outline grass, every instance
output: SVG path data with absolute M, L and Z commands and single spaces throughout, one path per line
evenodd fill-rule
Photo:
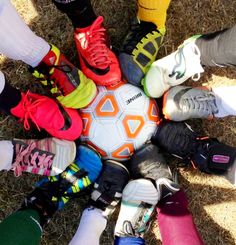
M 196 170 L 189 168 L 180 170 L 180 181 L 187 193 L 189 204 L 199 231 L 202 237 L 207 245 L 230 245 L 236 243 L 236 192 L 228 182 L 220 177 L 203 174 Z M 164 44 L 160 51 L 160 58 L 172 52 L 185 39 L 194 34 L 205 33 L 229 27 L 236 23 L 236 1 L 222 0 L 173 0 L 168 11 L 167 32 Z M 64 54 L 77 65 L 76 50 L 73 41 L 73 29 L 68 18 L 57 10 L 49 0 L 14 0 L 13 3 L 30 28 L 40 36 L 59 47 Z M 94 0 L 93 3 L 96 13 L 105 16 L 105 24 L 108 30 L 113 46 L 119 47 L 128 29 L 130 21 L 136 14 L 136 1 L 114 0 Z M 70 202 L 65 209 L 57 213 L 52 221 L 45 229 L 41 245 L 68 244 L 76 230 L 79 222 L 81 212 L 86 204 L 87 197 Z M 16 179 L 12 173 L 1 171 L 0 176 L 1 189 L 0 194 L 0 220 L 2 220 L 19 207 L 25 195 L 31 191 L 33 184 L 39 177 L 26 174 Z M 36 82 L 28 72 L 26 65 L 19 61 L 13 61 L 0 56 L 0 68 L 6 75 L 10 83 L 24 91 L 30 89 L 35 92 L 45 93 L 41 86 Z M 202 120 L 194 120 L 189 122 L 198 128 L 202 128 L 209 135 L 217 138 L 226 143 L 236 146 L 235 132 L 236 128 L 236 122 L 234 117 L 210 121 Z M 26 132 L 18 122 L 11 117 L 0 114 L 0 137 L 5 140 L 14 137 L 24 138 L 43 137 L 43 135 L 35 131 Z M 213 68 L 215 69 L 206 69 L 205 75 L 200 79 L 200 84 L 208 83 L 214 86 L 236 83 L 236 74 L 235 69 Z M 154 223 L 147 236 L 147 245 L 161 244 L 157 225 Z M 107 228 L 103 235 L 101 245 L 112 244 L 112 233 L 115 223 L 115 217 L 109 223 Z

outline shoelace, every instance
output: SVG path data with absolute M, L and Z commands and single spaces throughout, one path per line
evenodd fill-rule
M 179 161 L 176 163 L 177 167 L 185 167 L 191 164 L 194 169 L 197 169 L 197 167 L 193 160 L 191 160 L 192 156 L 196 153 L 198 148 L 200 144 L 203 144 L 200 142 L 208 141 L 209 139 L 209 137 L 207 136 L 205 136 L 201 137 L 196 137 L 196 140 L 194 144 L 192 143 L 194 142 L 190 142 L 190 145 L 192 145 L 191 150 L 190 148 L 188 154 L 182 157 L 178 155 L 174 154 L 171 155 L 178 157 L 176 158 L 182 159 L 182 161 Z
M 22 103 L 22 108 L 24 112 L 24 116 L 19 120 L 23 121 L 24 128 L 27 130 L 31 129 L 30 128 L 30 125 L 29 120 L 31 120 L 36 126 L 39 131 L 40 131 L 40 129 L 38 125 L 37 121 L 33 115 L 34 109 L 40 107 L 40 104 L 46 100 L 47 99 L 43 97 L 39 99 L 35 100 L 32 99 L 29 95 L 29 91 L 23 96 Z
M 215 101 L 215 97 L 213 93 L 211 92 L 208 93 L 204 95 L 192 96 L 187 97 L 189 98 L 184 98 L 181 102 L 183 110 L 191 113 L 191 111 L 203 111 L 205 115 L 206 114 L 210 116 L 212 116 L 216 113 L 218 112 L 217 105 L 216 107 Z
M 154 34 L 154 32 L 158 32 L 158 31 L 154 25 L 154 24 L 149 25 L 151 26 L 144 26 L 137 22 L 133 23 L 132 23 L 130 28 L 130 32 L 125 41 L 122 48 L 124 52 L 125 52 L 131 55 L 134 49 L 137 49 L 136 45 L 140 42 L 142 43 L 141 39 L 146 38 L 147 38 L 147 34 Z M 148 24 L 150 24 L 149 22 Z
M 98 21 L 94 22 L 89 31 L 82 33 L 85 35 L 78 34 L 78 38 L 79 42 L 88 47 L 87 49 L 91 56 L 90 57 L 92 62 L 97 66 L 103 66 L 101 67 L 107 66 L 111 64 L 111 60 L 109 59 L 107 47 L 106 42 L 106 38 L 105 29 L 101 27 L 99 29 L 100 23 L 101 25 L 101 20 L 98 19 Z
M 33 152 L 33 151 L 36 147 L 36 143 L 34 143 L 34 142 L 29 144 L 26 148 L 22 145 L 21 145 L 18 153 L 16 157 L 15 161 L 12 166 L 12 170 L 13 170 L 16 177 L 20 176 L 22 173 L 22 171 L 26 171 L 28 167 L 33 167 L 34 172 L 38 170 L 39 169 L 44 169 L 50 170 L 53 162 L 52 163 L 53 155 L 48 155 L 48 157 L 45 153 L 41 155 L 38 151 Z M 38 165 L 37 162 L 36 162 L 38 159 Z M 47 174 L 47 171 L 44 173 Z
M 73 69 L 69 65 L 66 64 L 62 65 L 40 65 L 42 66 L 38 67 L 35 69 L 32 67 L 27 68 L 29 69 L 29 70 L 35 77 L 40 79 L 41 81 L 42 79 L 42 83 L 46 82 L 46 84 L 44 84 L 50 88 L 55 88 L 58 90 L 54 93 L 53 94 L 55 97 L 60 96 L 63 94 L 66 94 L 66 90 L 63 85 L 64 85 L 64 83 L 58 75 L 54 75 L 54 71 L 52 74 L 50 73 L 52 69 L 56 69 L 62 72 L 63 73 L 68 74 L 68 76 L 74 76 L 69 74 L 72 73 Z M 37 72 L 36 73 L 36 74 L 33 73 Z
M 151 225 L 150 219 L 153 214 L 154 208 L 152 205 L 145 203 L 141 203 L 139 207 L 137 209 L 136 215 L 138 215 L 138 217 L 135 217 L 136 219 L 134 224 L 132 225 L 131 221 L 125 220 L 123 224 L 121 235 L 129 236 L 134 237 L 139 236 L 141 237 L 145 234 L 143 233 L 147 231 L 150 229 L 150 225 Z

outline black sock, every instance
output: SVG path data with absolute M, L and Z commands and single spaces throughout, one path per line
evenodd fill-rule
M 72 22 L 74 28 L 83 28 L 91 25 L 97 17 L 93 10 L 90 0 L 75 0 L 71 2 L 64 1 L 53 0 L 53 2 L 59 10 L 65 13 L 69 17 Z
M 0 92 L 0 110 L 2 110 L 8 114 L 11 114 L 11 109 L 17 106 L 21 100 L 21 92 L 15 88 L 13 87 L 6 81 L 5 84 L 5 86 L 2 92 L 1 94 Z

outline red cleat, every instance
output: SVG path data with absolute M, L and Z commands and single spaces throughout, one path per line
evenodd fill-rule
M 74 35 L 79 57 L 82 70 L 86 76 L 93 80 L 97 84 L 106 86 L 115 84 L 121 80 L 121 73 L 118 61 L 115 55 L 108 46 L 106 38 L 105 30 L 102 26 L 103 21 L 103 17 L 99 16 L 94 22 L 91 26 L 84 28 L 76 28 Z
M 40 132 L 40 128 L 44 129 L 50 134 L 55 137 L 68 140 L 73 140 L 78 139 L 80 135 L 82 130 L 82 121 L 80 116 L 76 110 L 72 109 L 65 108 L 51 99 L 45 96 L 40 95 L 29 92 L 25 93 L 27 94 L 22 93 L 22 99 L 19 104 L 15 107 L 11 109 L 11 113 L 22 121 L 26 130 L 30 130 L 30 122 L 34 123 Z
M 43 59 L 41 63 L 35 68 L 29 68 L 35 77 L 39 78 L 43 84 L 51 88 L 51 92 L 64 107 L 76 109 L 86 107 L 95 98 L 97 91 L 96 85 L 92 80 L 87 78 L 85 75 L 66 59 L 66 58 L 55 45 L 51 45 L 51 48 L 47 55 Z

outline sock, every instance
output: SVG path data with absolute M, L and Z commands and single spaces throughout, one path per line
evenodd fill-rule
M 13 6 L 10 1 L 0 1 L 0 27 L 1 25 L 0 32 L 0 53 L 1 53 L 11 59 L 20 60 L 33 67 L 37 66 L 45 55 L 47 54 L 50 48 L 49 44 L 43 39 L 34 34 L 28 26 L 24 22 L 19 15 L 16 10 Z
M 187 198 L 183 190 L 179 191 L 172 196 L 168 197 L 162 201 L 157 210 L 158 214 L 157 218 L 162 239 L 162 244 L 169 245 L 173 244 L 178 245 L 188 244 L 197 245 L 203 245 L 203 242 L 198 232 L 194 223 L 193 218 L 191 214 L 188 209 L 188 203 Z
M 0 71 L 0 94 L 1 94 L 5 86 L 5 78 L 4 74 Z
M 212 88 L 213 93 L 216 95 L 216 104 L 219 112 L 213 116 L 217 117 L 236 116 L 236 96 L 235 98 L 236 93 L 236 86 L 223 86 L 221 87 Z
M 0 223 L 0 244 L 3 245 L 23 245 L 27 244 L 34 245 L 39 245 L 42 233 L 42 229 L 39 223 L 39 214 L 34 210 L 29 209 L 22 211 L 18 211 L 9 216 Z
M 201 61 L 202 65 L 206 66 L 217 67 L 223 67 L 228 66 L 235 67 L 236 65 L 236 25 L 235 25 L 230 28 L 226 29 L 225 29 L 211 33 L 204 34 L 199 37 L 196 41 L 196 45 L 197 45 L 200 51 L 201 55 Z
M 0 162 L 0 171 L 3 170 L 10 170 L 12 166 L 12 162 L 14 153 L 14 147 L 11 141 L 7 140 L 1 140 L 0 143 L 0 157 L 1 155 Z
M 73 24 L 74 28 L 83 28 L 89 26 L 95 21 L 97 17 L 93 10 L 90 0 L 76 0 L 72 1 L 64 0 L 53 0 L 54 3 L 60 11 L 64 12 L 69 17 Z
M 13 87 L 8 83 L 5 80 L 4 74 L 0 71 L 0 88 L 3 88 L 2 90 L 0 89 L 0 109 L 8 114 L 11 114 L 10 110 L 16 106 L 18 105 L 21 100 L 21 92 Z
M 159 29 L 165 28 L 165 24 L 166 20 L 167 10 L 169 6 L 170 2 L 170 0 L 138 0 L 138 18 L 142 21 L 151 22 L 155 24 L 158 28 Z
M 70 242 L 69 245 L 82 245 L 86 244 L 93 245 L 99 245 L 99 240 L 102 233 L 105 230 L 107 222 L 106 218 L 102 215 L 102 211 L 96 208 L 91 207 L 93 208 L 88 208 L 83 211 L 82 217 L 81 217 L 79 226 L 74 236 Z

